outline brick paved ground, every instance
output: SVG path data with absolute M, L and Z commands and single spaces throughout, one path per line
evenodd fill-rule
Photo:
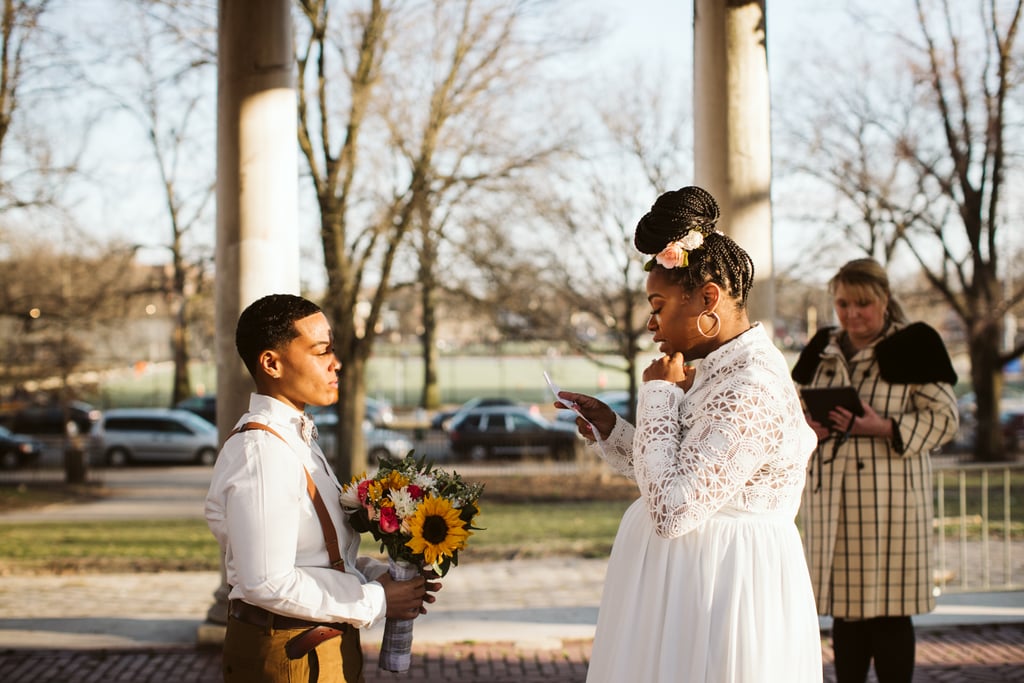
M 953 683 L 986 682 L 1024 683 L 1024 623 L 982 626 L 967 626 L 931 631 L 917 630 L 917 663 L 913 683 Z M 834 673 L 831 668 L 832 658 L 830 642 L 826 639 L 823 643 L 823 659 L 825 663 L 825 683 L 834 683 Z M 872 672 L 868 683 L 877 683 Z
M 0 652 L 0 681 L 7 683 L 214 683 L 220 682 L 218 649 L 181 649 L 110 651 L 10 650 Z M 590 651 L 590 641 L 568 642 L 562 650 L 521 651 L 508 644 L 475 644 L 416 647 L 412 670 L 401 675 L 377 671 L 374 651 L 367 649 L 368 683 L 387 683 L 393 681 L 444 683 L 584 683 Z M 964 627 L 918 633 L 918 663 L 913 683 L 954 683 L 996 681 L 1007 683 L 1024 683 L 1024 624 Z M 824 640 L 825 682 L 834 682 L 829 642 Z

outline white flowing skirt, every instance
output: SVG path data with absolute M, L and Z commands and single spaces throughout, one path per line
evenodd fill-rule
M 663 539 L 654 532 L 644 500 L 639 499 L 625 512 L 611 553 L 587 678 L 588 683 L 636 682 L 649 683 L 820 683 L 823 675 L 819 624 L 799 534 L 791 516 L 724 510 L 693 531 L 675 539 Z

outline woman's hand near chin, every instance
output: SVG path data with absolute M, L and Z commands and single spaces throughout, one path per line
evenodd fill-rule
M 643 381 L 662 380 L 674 383 L 685 392 L 692 386 L 695 374 L 695 368 L 686 365 L 684 355 L 678 351 L 670 355 L 666 355 L 656 359 L 644 370 L 642 377 Z

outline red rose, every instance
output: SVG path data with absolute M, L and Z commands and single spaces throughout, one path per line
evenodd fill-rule
M 391 507 L 383 507 L 380 512 L 380 516 L 379 525 L 382 532 L 387 533 L 392 533 L 397 532 L 400 526 L 397 514 L 395 508 Z
M 418 486 L 414 484 L 410 484 L 406 487 L 408 492 L 412 498 L 417 500 L 423 498 L 423 493 L 422 489 Z
M 361 504 L 366 504 L 368 488 L 372 481 L 367 479 L 362 481 L 358 484 L 357 491 L 358 499 Z

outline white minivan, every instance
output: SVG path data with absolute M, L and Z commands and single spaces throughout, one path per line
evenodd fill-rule
M 183 462 L 210 466 L 214 464 L 218 451 L 218 433 L 216 427 L 204 419 L 186 410 L 155 408 L 108 409 L 93 427 L 93 447 L 97 449 L 100 463 L 113 467 L 119 467 L 136 462 Z

